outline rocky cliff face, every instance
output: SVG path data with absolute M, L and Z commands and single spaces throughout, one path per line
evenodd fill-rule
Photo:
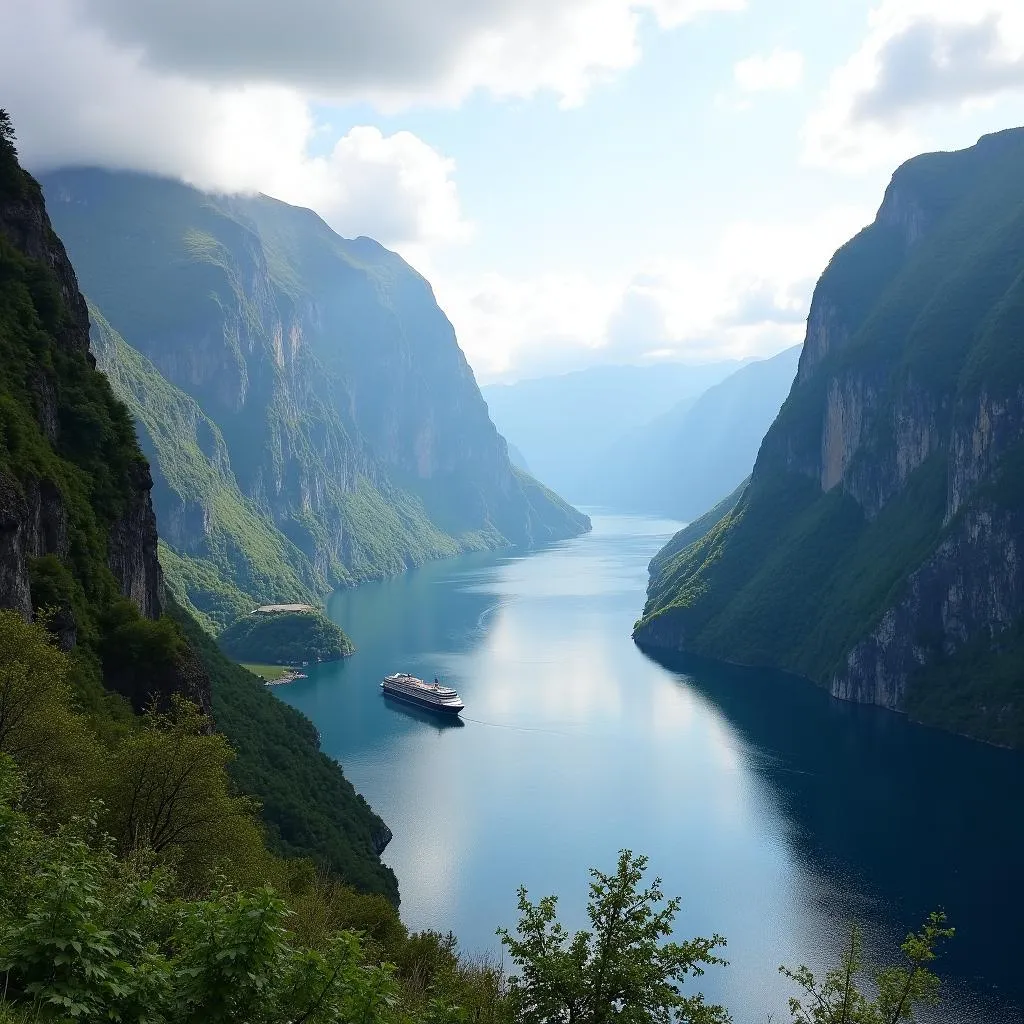
M 35 423 L 45 442 L 57 457 L 71 454 L 72 445 L 62 435 L 61 390 L 76 385 L 75 377 L 96 373 L 89 349 L 89 320 L 86 305 L 63 245 L 53 231 L 40 192 L 26 181 L 24 191 L 0 197 L 0 236 L 37 267 L 47 268 L 58 288 L 61 316 L 52 336 L 52 359 L 71 365 L 62 377 L 48 367 L 25 366 Z M 58 481 L 12 460 L 11 475 L 0 479 L 0 606 L 16 608 L 25 616 L 31 615 L 30 561 L 49 554 L 65 560 L 69 554 L 69 531 L 67 499 Z M 156 521 L 150 498 L 151 478 L 143 461 L 132 462 L 118 488 L 123 499 L 118 516 L 105 525 L 107 564 L 122 591 L 146 617 L 157 618 L 162 608 L 162 577 L 157 555 Z
M 264 600 L 294 600 L 473 548 L 537 543 L 581 532 L 588 521 L 512 467 L 453 332 L 426 282 L 396 255 L 369 239 L 342 240 L 316 214 L 263 197 L 210 197 L 180 183 L 138 175 L 73 169 L 44 176 L 44 187 L 96 313 L 98 350 L 117 391 L 130 404 L 143 430 L 143 443 L 157 466 L 156 503 L 164 541 L 174 547 L 166 569 L 194 607 L 222 625 L 243 596 Z
M 27 618 L 44 610 L 59 645 L 73 654 L 75 684 L 94 694 L 101 684 L 128 697 L 138 711 L 155 702 L 165 706 L 173 694 L 185 694 L 206 712 L 211 710 L 210 678 L 194 653 L 182 644 L 172 658 L 149 657 L 165 600 L 149 468 L 138 447 L 128 412 L 113 396 L 90 351 L 89 313 L 63 245 L 52 229 L 38 184 L 21 170 L 6 139 L 0 149 L 0 419 L 0 607 L 13 608 Z M 130 631 L 135 646 L 127 651 L 118 648 L 119 629 Z
M 660 567 L 637 638 L 643 642 L 798 670 L 828 685 L 835 696 L 918 713 L 932 721 L 1010 742 L 1024 742 L 1024 674 L 1016 673 L 1016 634 L 1024 620 L 1024 579 L 1020 562 L 1024 520 L 1024 132 L 1016 130 L 985 138 L 967 151 L 918 157 L 896 172 L 874 223 L 837 253 L 815 289 L 796 386 L 762 446 L 750 487 L 737 507 L 709 536 Z M 797 614 L 764 607 L 784 595 Z M 779 582 L 778 574 L 797 575 L 799 587 Z M 970 679 L 969 660 L 987 665 Z

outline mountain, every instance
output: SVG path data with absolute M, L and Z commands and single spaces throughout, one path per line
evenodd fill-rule
M 307 600 L 339 585 L 365 580 L 469 549 L 535 544 L 580 533 L 590 525 L 583 516 L 513 467 L 453 332 L 425 280 L 394 254 L 368 238 L 342 239 L 312 212 L 262 196 L 212 196 L 175 181 L 137 174 L 71 168 L 42 177 L 56 228 L 64 239 L 93 308 L 93 339 L 100 364 L 136 417 L 144 450 L 155 468 L 154 505 L 166 548 L 165 567 L 172 590 L 216 629 L 256 603 Z
M 0 608 L 43 621 L 70 666 L 66 681 L 48 681 L 22 705 L 16 683 L 36 671 L 18 648 L 4 648 L 3 752 L 22 757 L 29 748 L 12 741 L 20 724 L 35 717 L 52 730 L 83 728 L 86 733 L 60 732 L 60 740 L 71 747 L 95 733 L 96 757 L 92 762 L 87 744 L 74 754 L 75 773 L 117 764 L 117 751 L 149 734 L 139 713 L 154 707 L 168 713 L 182 696 L 198 707 L 233 744 L 232 785 L 257 801 L 267 844 L 276 852 L 297 855 L 356 888 L 398 901 L 396 876 L 378 859 L 390 833 L 333 762 L 320 752 L 317 732 L 305 717 L 275 698 L 248 672 L 229 662 L 165 591 L 151 491 L 152 477 L 128 413 L 90 353 L 89 313 L 62 241 L 52 228 L 38 183 L 20 168 L 0 110 L 0 425 Z M 47 758 L 60 745 L 53 736 L 32 742 L 31 756 Z M 67 766 L 49 765 L 55 778 L 77 783 Z
M 590 468 L 577 493 L 582 502 L 632 511 L 652 512 L 688 520 L 696 517 L 733 490 L 750 473 L 764 434 L 778 413 L 795 377 L 801 347 L 795 346 L 771 358 L 747 364 L 695 399 L 688 399 L 624 437 L 589 463 Z
M 643 647 L 677 649 L 748 664 L 775 666 L 810 677 L 839 697 L 906 711 L 918 719 L 1000 743 L 1019 745 L 1024 739 L 1024 184 L 1024 129 L 984 137 L 969 150 L 916 157 L 896 171 L 873 223 L 837 252 L 815 288 L 797 380 L 761 448 L 749 485 L 736 506 L 705 537 L 658 565 L 635 637 Z
M 716 526 L 737 506 L 751 480 L 748 476 L 728 495 L 707 511 L 692 521 L 674 535 L 671 539 L 651 560 L 649 569 L 652 576 L 658 576 L 676 555 L 705 537 Z
M 481 390 L 496 426 L 518 449 L 533 473 L 559 492 L 580 503 L 587 500 L 584 496 L 595 454 L 605 451 L 623 437 L 688 398 L 694 398 L 738 368 L 741 362 L 728 361 L 697 365 L 670 363 L 647 366 L 598 366 L 566 374 L 486 386 Z

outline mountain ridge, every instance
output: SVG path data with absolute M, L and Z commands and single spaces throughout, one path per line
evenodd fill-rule
M 252 825 L 258 846 L 306 859 L 331 877 L 398 903 L 397 879 L 378 857 L 391 833 L 333 762 L 320 751 L 316 730 L 305 716 L 280 702 L 250 673 L 228 661 L 164 588 L 157 526 L 151 499 L 153 479 L 130 416 L 90 351 L 89 310 L 65 248 L 49 219 L 40 185 L 19 166 L 12 133 L 0 130 L 0 525 L 0 608 L 8 610 L 5 630 L 19 617 L 60 648 L 67 678 L 35 678 L 21 648 L 8 646 L 4 653 L 9 680 L 34 681 L 29 704 L 7 686 L 8 725 L 38 717 L 74 754 L 68 768 L 58 760 L 51 769 L 67 780 L 87 763 L 93 740 L 101 763 L 118 764 L 112 746 L 131 744 L 182 712 L 181 698 L 200 715 L 187 728 L 220 750 L 225 735 L 236 753 L 230 759 L 231 795 L 246 794 L 263 821 Z M 29 747 L 4 746 L 16 755 L 53 753 L 52 736 Z M 0 109 L 0 129 L 10 126 Z
M 396 255 L 369 239 L 342 240 L 314 212 L 260 196 L 209 196 L 172 179 L 92 169 L 65 169 L 42 176 L 56 219 L 96 312 L 94 336 L 121 397 L 132 406 L 158 471 L 157 516 L 165 528 L 169 580 L 179 598 L 215 629 L 239 612 L 241 595 L 252 602 L 325 596 L 330 590 L 467 550 L 541 543 L 583 531 L 590 521 L 561 502 L 550 501 L 513 469 L 448 320 L 436 305 L 429 284 Z M 191 469 L 158 418 L 189 420 Z M 158 408 L 141 408 L 142 392 L 159 397 Z M 253 566 L 268 566 L 264 579 L 254 579 Z

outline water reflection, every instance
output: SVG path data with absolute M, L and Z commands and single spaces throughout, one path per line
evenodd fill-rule
M 775 969 L 780 962 L 820 967 L 822 954 L 841 942 L 852 914 L 868 921 L 872 938 L 891 947 L 936 904 L 944 904 L 959 931 L 945 963 L 960 989 L 942 1020 L 1004 1022 L 1021 1020 L 1020 1010 L 971 1010 L 970 988 L 1024 997 L 1015 971 L 1020 942 L 1012 931 L 1022 899 L 1016 877 L 1024 860 L 1020 820 L 1021 758 L 916 727 L 883 711 L 836 704 L 805 683 L 726 668 L 646 658 L 629 640 L 630 629 L 643 601 L 647 562 L 676 525 L 637 517 L 596 517 L 594 534 L 529 555 L 477 555 L 431 566 L 334 596 L 328 611 L 353 636 L 358 652 L 345 662 L 318 666 L 280 695 L 309 714 L 322 733 L 324 751 L 334 756 L 395 832 L 385 857 L 399 875 L 405 920 L 414 928 L 453 929 L 472 951 L 495 951 L 495 927 L 515 924 L 515 889 L 524 883 L 534 896 L 555 892 L 568 925 L 583 924 L 587 866 L 611 867 L 621 846 L 649 854 L 667 892 L 684 896 L 683 933 L 728 935 L 731 967 L 700 979 L 708 998 L 728 1004 L 737 1020 L 784 1019 L 788 988 Z M 446 679 L 465 700 L 464 727 L 446 727 L 427 713 L 382 699 L 380 678 L 397 670 Z
M 912 725 L 892 713 L 835 701 L 799 679 L 652 652 L 653 661 L 680 676 L 681 686 L 712 701 L 744 740 L 748 762 L 770 788 L 786 823 L 786 844 L 811 870 L 826 877 L 844 867 L 857 873 L 859 892 L 874 896 L 853 901 L 852 909 L 892 938 L 891 917 L 911 924 L 941 905 L 958 931 L 942 957 L 945 974 L 966 976 L 983 988 L 1024 1001 L 1024 979 L 1020 967 L 1021 942 L 1015 924 L 1024 912 L 1024 891 L 1019 882 L 1024 860 L 1024 824 L 1019 813 L 1024 797 L 1024 762 L 1019 755 Z
M 465 724 L 459 717 L 452 715 L 445 715 L 420 708 L 382 693 L 382 699 L 390 710 L 413 720 L 424 724 L 440 732 L 449 729 L 465 728 Z

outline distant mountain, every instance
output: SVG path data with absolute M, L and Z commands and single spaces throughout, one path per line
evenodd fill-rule
M 581 502 L 628 510 L 660 513 L 687 520 L 695 518 L 732 491 L 749 475 L 762 439 L 782 405 L 795 377 L 801 346 L 794 346 L 771 358 L 749 363 L 693 400 L 689 399 L 623 438 L 589 463 L 589 470 L 577 493 Z
M 634 632 L 638 644 L 794 671 L 821 683 L 835 696 L 908 712 L 923 721 L 1007 745 L 1024 745 L 1024 128 L 984 137 L 971 149 L 916 157 L 896 171 L 874 221 L 836 253 L 815 288 L 796 384 L 760 448 L 752 478 L 736 505 L 703 538 L 656 559 L 643 618 Z
M 64 239 L 92 308 L 93 341 L 100 364 L 136 417 L 144 450 L 154 464 L 154 503 L 164 548 L 161 556 L 169 585 L 211 627 L 220 627 L 256 603 L 301 600 L 462 550 L 539 543 L 588 529 L 585 518 L 512 465 L 446 317 L 438 307 L 428 283 L 396 255 L 368 238 L 341 239 L 314 213 L 261 196 L 212 196 L 175 181 L 137 174 L 75 169 L 48 173 L 41 179 L 56 228 Z
M 515 383 L 484 386 L 482 392 L 498 430 L 521 451 L 522 456 L 539 479 L 574 501 L 584 501 L 581 490 L 596 454 L 606 450 L 622 437 L 688 398 L 694 398 L 742 366 L 738 360 L 696 365 L 669 363 L 647 366 L 599 366 L 561 375 L 526 380 Z

